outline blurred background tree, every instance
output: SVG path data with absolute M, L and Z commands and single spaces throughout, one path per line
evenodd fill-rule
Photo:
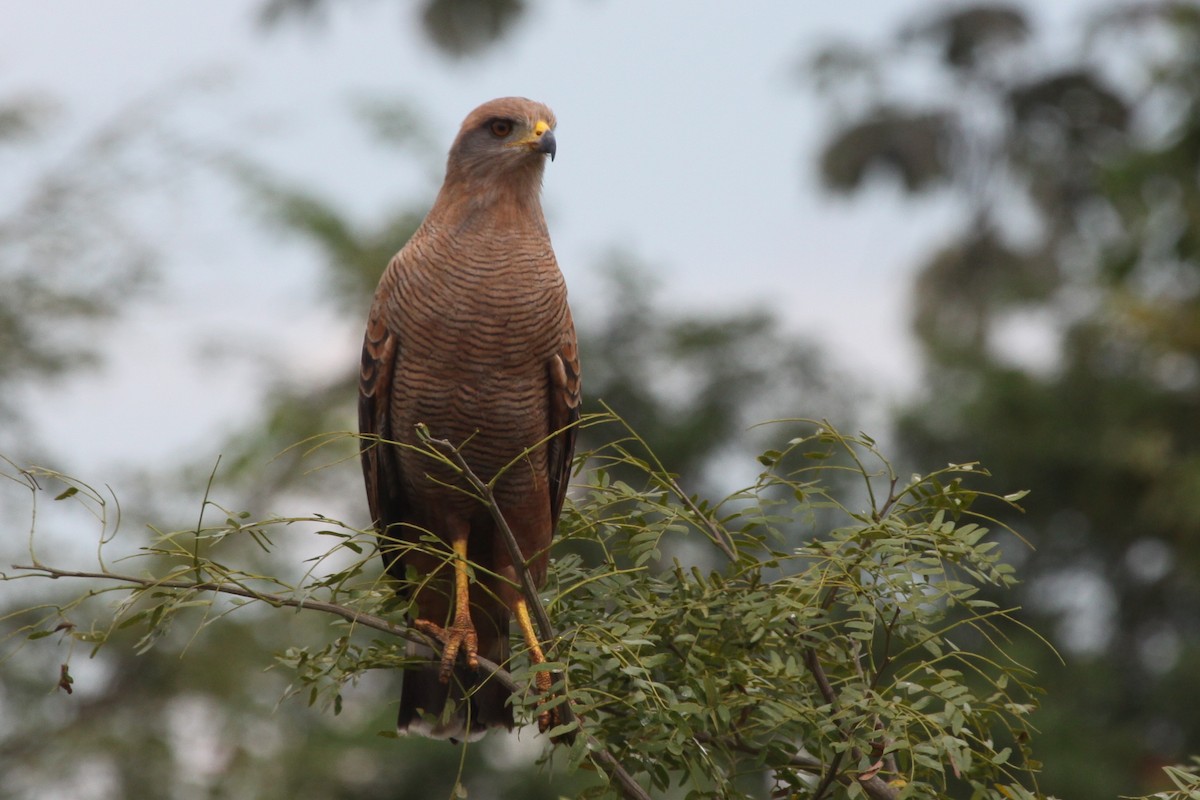
M 911 199 L 948 195 L 961 210 L 938 251 L 916 267 L 913 320 L 926 367 L 920 396 L 898 412 L 896 432 L 913 465 L 980 459 L 994 470 L 1001 490 L 1036 487 L 1013 524 L 1035 544 L 1008 548 L 1027 576 L 1026 608 L 1038 629 L 1050 631 L 1068 663 L 1064 668 L 1031 643 L 1018 643 L 1048 689 L 1047 706 L 1034 717 L 1049 790 L 1063 797 L 1107 797 L 1157 786 L 1159 765 L 1200 749 L 1197 701 L 1197 536 L 1200 526 L 1200 347 L 1196 243 L 1200 107 L 1198 12 L 1193 4 L 1096 3 L 1101 10 L 1077 51 L 1047 53 L 1028 10 L 991 4 L 920 13 L 887 47 L 822 47 L 812 73 L 830 101 L 832 134 L 818 161 L 825 184 L 839 194 L 863 193 L 891 173 Z M 59 665 L 49 651 L 23 651 L 4 662 L 0 712 L 0 797 L 420 797 L 450 793 L 460 754 L 447 747 L 377 737 L 392 727 L 398 675 L 370 675 L 334 716 L 278 700 L 288 682 L 263 666 L 316 619 L 281 625 L 248 614 L 230 618 L 198 638 L 139 655 L 116 644 L 78 670 L 75 696 L 53 695 Z M 102 323 L 124 313 L 170 265 L 132 203 L 176 186 L 180 164 L 233 186 L 259 213 L 248 224 L 321 256 L 316 282 L 329 315 L 355 328 L 381 268 L 419 221 L 423 208 L 408 202 L 372 222 L 234 148 L 212 149 L 161 123 L 169 112 L 152 103 L 134 113 L 124 110 L 1 213 L 0 246 L 0 451 L 27 460 L 56 457 L 71 443 L 33 440 L 18 413 L 103 350 Z M 850 425 L 861 390 L 788 329 L 779 313 L 761 308 L 680 310 L 647 277 L 650 265 L 634 250 L 597 260 L 604 297 L 578 308 L 589 403 L 606 400 L 641 432 L 689 491 L 726 492 L 754 474 L 752 422 L 803 413 Z M 354 453 L 349 441 L 313 457 L 293 445 L 311 435 L 354 426 L 354 371 L 299 377 L 265 358 L 251 388 L 263 394 L 261 410 L 211 451 L 224 453 L 215 480 L 237 508 L 275 511 L 300 503 L 365 523 L 356 466 L 314 469 Z M 540 7 L 510 0 L 431 0 L 414 10 L 433 49 L 456 60 L 503 46 Z M 123 475 L 126 527 L 191 519 L 215 464 L 204 452 L 179 470 Z M 512 768 L 530 764 L 538 744 L 491 739 L 470 751 L 464 774 L 472 797 L 555 797 L 573 787 Z M 407 102 L 360 105 L 360 123 L 420 168 L 438 171 L 445 149 Z M 9 98 L 0 111 L 0 160 L 34 149 L 55 118 L 45 101 Z M 279 37 L 286 23 L 310 21 L 318 37 L 339 11 L 327 0 L 271 0 L 260 5 L 260 23 Z M 299 537 L 275 554 L 247 552 L 266 571 L 299 571 L 309 551 Z M 73 520 L 45 519 L 41 530 L 69 547 Z M 907 68 L 922 75 L 916 97 L 899 85 Z M 9 523 L 25 514 L 0 495 L 0 511 Z M 1081 743 L 1080 730 L 1103 732 Z M 214 368 L 213 382 L 234 379 Z
M 143 653 L 132 630 L 91 659 L 72 658 L 73 695 L 54 692 L 64 652 L 31 647 L 6 655 L 0 694 L 0 797 L 155 798 L 231 797 L 418 798 L 451 796 L 459 779 L 472 797 L 569 797 L 590 779 L 546 774 L 532 767 L 542 743 L 533 737 L 493 737 L 466 751 L 418 739 L 380 737 L 393 729 L 399 674 L 371 673 L 348 694 L 337 716 L 295 698 L 281 703 L 289 678 L 269 668 L 271 657 L 326 623 L 300 615 L 286 623 L 250 612 L 232 616 L 196 637 L 174 633 Z M 34 398 L 54 387 L 53 380 L 103 358 L 103 321 L 134 313 L 136 292 L 153 301 L 153 278 L 177 265 L 150 245 L 157 237 L 136 206 L 163 204 L 161 194 L 193 174 L 234 187 L 254 213 L 248 218 L 265 233 L 318 252 L 320 291 L 330 312 L 357 329 L 382 268 L 420 222 L 423 208 L 403 205 L 375 222 L 363 223 L 315 189 L 299 185 L 238 150 L 195 138 L 171 117 L 174 107 L 201 102 L 194 93 L 166 91 L 136 108 L 115 110 L 112 121 L 38 177 L 0 222 L 3 292 L 0 297 L 4 397 Z M 614 255 L 594 266 L 608 275 L 605 300 L 585 309 L 579 324 L 588 371 L 589 411 L 605 399 L 648 435 L 650 443 L 691 490 L 729 488 L 728 467 L 750 481 L 763 438 L 745 437 L 747 425 L 795 413 L 801 397 L 836 398 L 839 419 L 849 420 L 848 393 L 812 346 L 783 331 L 775 314 L 757 309 L 698 316 L 674 309 L 651 289 L 645 267 L 633 255 Z M 121 481 L 122 527 L 165 526 L 223 512 L 196 499 L 210 490 L 230 506 L 264 512 L 299 502 L 366 522 L 357 464 L 322 470 L 320 465 L 354 457 L 354 442 L 345 438 L 314 457 L 297 443 L 317 434 L 354 428 L 357 369 L 350 361 L 337 373 L 298 381 L 281 362 L 257 360 L 255 378 L 265 389 L 261 407 L 211 450 L 170 471 L 127 471 Z M 430 2 L 423 10 L 423 29 L 436 48 L 456 59 L 492 45 L 522 13 L 521 3 Z M 447 142 L 435 141 L 408 103 L 387 101 L 358 104 L 357 118 L 378 144 L 439 173 Z M 35 104 L 15 98 L 0 117 L 0 145 L 33 149 L 52 118 Z M 312 552 L 297 526 L 294 539 L 270 553 L 246 546 L 242 559 L 266 574 L 299 576 Z M 290 20 L 326 21 L 326 3 L 281 0 L 261 6 L 267 29 Z M 23 463 L 57 462 L 66 443 L 17 437 L 3 441 L 0 452 Z M 78 545 L 79 518 L 42 509 L 38 535 L 68 553 Z M 63 592 L 54 586 L 4 596 L 3 608 L 13 610 L 39 598 L 53 604 Z M 28 513 L 18 498 L 0 494 L 0 509 L 10 525 Z M 2 405 L 14 433 L 29 430 L 19 416 L 23 401 Z M 24 538 L 8 537 L 4 563 L 20 559 Z
M 155 261 L 154 247 L 128 223 L 127 194 L 147 177 L 129 155 L 142 139 L 140 127 L 152 110 L 143 108 L 95 132 L 73 152 L 38 177 L 19 198 L 6 198 L 0 209 L 0 450 L 13 455 L 43 447 L 29 435 L 28 421 L 20 410 L 31 398 L 25 390 L 32 382 L 46 383 L 96 363 L 102 341 L 97 337 L 109 320 L 147 288 Z M 13 163 L 35 147 L 40 138 L 55 125 L 59 110 L 51 97 L 20 95 L 0 99 L 0 164 Z
M 826 49 L 813 63 L 820 84 L 846 104 L 846 87 L 867 82 L 875 89 L 846 112 L 820 157 L 825 185 L 836 193 L 858 193 L 878 180 L 895 179 L 911 197 L 948 193 L 961 210 L 939 249 L 917 266 L 912 321 L 926 364 L 922 392 L 897 415 L 898 435 L 914 464 L 980 458 L 1004 484 L 1034 487 L 1023 516 L 1007 518 L 1034 546 L 1011 548 L 1029 578 L 1024 593 L 1029 622 L 1053 634 L 1066 665 L 1033 647 L 1048 698 L 1039 716 L 1047 790 L 1068 797 L 1106 797 L 1116 788 L 1154 785 L 1158 767 L 1200 747 L 1200 373 L 1200 11 L 1193 3 L 1112 4 L 1093 19 L 1079 51 L 1042 57 L 1031 17 L 1017 5 L 966 5 L 918 15 L 882 54 L 852 44 Z M 936 72 L 936 88 L 915 100 L 889 79 L 902 63 Z

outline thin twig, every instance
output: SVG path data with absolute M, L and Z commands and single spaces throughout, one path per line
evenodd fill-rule
M 810 644 L 803 650 L 803 660 L 817 684 L 819 690 L 832 712 L 836 714 L 838 710 L 838 696 L 827 677 L 817 655 L 815 647 Z M 832 761 L 823 772 L 821 779 L 813 794 L 814 800 L 820 800 L 835 781 L 839 774 L 844 751 L 835 754 Z
M 723 532 L 709 516 L 705 515 L 689 496 L 684 491 L 676 479 L 672 477 L 668 482 L 678 497 L 697 519 L 701 521 L 709 533 L 709 537 L 713 542 L 731 562 L 737 562 L 737 557 L 732 540 L 727 533 Z
M 32 572 L 39 572 L 52 579 L 67 578 L 101 579 L 131 584 L 145 588 L 162 588 L 227 594 L 264 602 L 277 607 L 289 607 L 314 610 L 338 616 L 348 621 L 421 644 L 436 645 L 436 642 L 415 629 L 393 623 L 383 618 L 336 604 L 312 599 L 302 599 L 264 592 L 258 592 L 233 583 L 220 583 L 209 581 L 164 580 L 139 577 L 108 572 L 70 571 L 39 564 L 34 566 L 13 565 L 11 569 Z
M 838 696 L 822 666 L 814 646 L 810 644 L 804 648 L 803 661 L 816 682 L 821 695 L 836 714 L 838 707 Z M 900 793 L 873 774 L 871 778 L 857 781 L 872 800 L 894 800 Z M 834 760 L 825 768 L 821 781 L 813 795 L 814 800 L 819 800 L 837 779 L 844 781 L 850 776 L 839 776 L 840 763 L 845 750 L 835 755 Z M 862 756 L 858 747 L 852 747 L 849 752 L 856 761 Z
M 443 450 L 450 458 L 470 485 L 478 494 L 480 500 L 486 505 L 504 540 L 521 584 L 522 591 L 533 612 L 544 639 L 553 641 L 557 638 L 551 623 L 538 596 L 537 587 L 534 585 L 519 545 L 511 528 L 499 509 L 490 485 L 482 481 L 472 470 L 458 448 L 447 440 L 430 438 L 426 442 Z
M 838 703 L 838 697 L 820 663 L 814 647 L 810 645 L 805 647 L 803 656 L 805 665 L 813 676 L 822 695 L 826 702 L 836 711 Z
M 11 569 L 40 574 L 51 579 L 68 578 L 93 579 L 120 582 L 144 588 L 159 588 L 227 594 L 267 603 L 273 606 L 319 611 L 339 617 L 349 622 L 431 647 L 435 652 L 433 661 L 440 659 L 440 644 L 415 629 L 393 623 L 381 617 L 355 610 L 338 604 L 312 599 L 300 599 L 272 593 L 257 592 L 235 584 L 178 580 L 160 580 L 106 572 L 64 570 L 39 564 L 35 566 L 13 565 Z M 584 731 L 588 748 L 594 758 L 616 783 L 627 800 L 652 800 L 649 796 L 617 760 L 596 738 Z M 510 673 L 498 664 L 480 655 L 478 660 L 480 668 L 510 691 L 519 692 L 521 688 Z
M 616 781 L 623 795 L 629 800 L 652 800 L 650 796 L 632 777 L 609 751 L 603 748 L 597 740 L 588 733 L 584 732 L 589 748 L 598 748 L 593 751 L 593 755 Z
M 838 774 L 837 781 L 844 785 L 856 780 L 871 800 L 895 800 L 899 795 L 898 791 L 876 775 L 866 779 L 857 778 L 844 774 Z M 796 753 L 789 758 L 788 766 L 806 772 L 821 775 L 838 773 L 819 759 L 806 753 Z M 732 742 L 723 742 L 716 737 L 703 732 L 697 732 L 694 737 L 699 743 L 716 745 L 724 744 L 739 752 L 755 756 L 760 754 L 760 750 L 739 740 Z
M 543 640 L 552 643 L 557 642 L 557 636 L 530 574 L 523 554 L 512 530 L 500 509 L 490 485 L 481 480 L 472 470 L 459 450 L 446 439 L 427 438 L 428 443 L 441 449 L 461 471 L 463 476 L 487 507 L 507 547 L 511 561 L 520 580 L 522 591 L 536 621 Z M 569 701 L 560 704 L 561 724 L 568 725 L 576 719 Z
M 650 473 L 662 483 L 666 484 L 703 525 L 711 540 L 731 562 L 737 562 L 736 546 L 731 537 L 723 533 L 715 523 L 699 509 L 641 436 L 605 402 L 600 401 L 610 419 L 616 421 L 636 441 L 642 446 L 658 473 Z

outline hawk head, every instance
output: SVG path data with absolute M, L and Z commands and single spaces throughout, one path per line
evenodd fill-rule
M 477 178 L 499 177 L 512 172 L 534 173 L 540 177 L 547 154 L 553 160 L 556 153 L 555 116 L 546 105 L 525 98 L 508 97 L 491 100 L 477 108 L 467 116 L 449 153 L 447 175 Z

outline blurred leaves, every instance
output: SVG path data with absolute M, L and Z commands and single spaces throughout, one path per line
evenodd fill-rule
M 1186 666 L 1200 647 L 1200 547 L 1194 534 L 1200 521 L 1200 349 L 1196 333 L 1200 302 L 1200 13 L 1194 3 L 1109 3 L 1085 26 L 1078 51 L 1057 59 L 1042 58 L 1033 19 L 1015 5 L 978 4 L 935 13 L 896 35 L 897 48 L 847 71 L 851 80 L 870 70 L 878 88 L 830 138 L 823 155 L 849 163 L 832 189 L 866 191 L 875 166 L 889 166 L 912 194 L 934 188 L 963 212 L 931 256 L 918 265 L 913 322 L 926 356 L 926 376 L 921 397 L 898 414 L 899 433 L 911 459 L 928 463 L 979 455 L 1001 479 L 1032 485 L 1024 519 L 1003 516 L 1039 546 L 1027 557 L 1029 617 L 1053 624 L 1072 655 L 1068 673 L 1043 663 L 1052 700 L 1045 729 L 1054 742 L 1085 720 L 1107 731 L 1112 747 L 1101 768 L 1072 747 L 1053 748 L 1047 759 L 1047 787 L 1068 796 L 1101 796 L 1116 786 L 1151 788 L 1159 778 L 1144 773 L 1142 760 L 1170 762 L 1200 748 L 1200 709 L 1165 698 L 1200 696 L 1196 674 Z M 942 123 L 913 126 L 930 112 L 888 76 L 914 68 L 932 70 Z M 943 47 L 933 60 L 920 45 L 931 37 Z M 1089 601 L 1075 600 L 1070 586 L 1090 586 Z M 1151 567 L 1143 556 L 1162 549 L 1166 560 Z M 827 92 L 837 88 L 826 71 L 817 78 Z M 1115 52 L 1123 54 L 1121 70 L 1108 68 Z
M 1036 717 L 1049 786 L 1078 797 L 1110 796 L 1121 787 L 1156 787 L 1157 765 L 1197 747 L 1196 681 L 1200 505 L 1199 187 L 1200 11 L 1190 2 L 1108 5 L 1085 30 L 1088 50 L 1048 58 L 1033 15 L 1012 4 L 926 10 L 886 48 L 831 45 L 817 61 L 830 100 L 847 112 L 821 157 L 823 179 L 834 192 L 867 191 L 885 174 L 909 192 L 948 199 L 960 213 L 919 273 L 913 323 L 929 360 L 921 402 L 901 411 L 900 430 L 910 461 L 943 465 L 982 455 L 1005 487 L 1031 485 L 1024 518 L 997 512 L 1038 545 L 1032 555 L 1003 532 L 987 533 L 960 516 L 979 500 L 964 466 L 903 482 L 876 470 L 853 492 L 834 479 L 862 471 L 838 454 L 875 452 L 869 439 L 793 430 L 771 444 L 754 488 L 722 499 L 739 469 L 729 457 L 766 445 L 749 422 L 811 408 L 845 408 L 853 393 L 772 315 L 755 309 L 680 312 L 658 296 L 633 258 L 613 257 L 603 312 L 581 322 L 588 397 L 606 400 L 640 430 L 666 469 L 627 448 L 605 460 L 603 437 L 589 441 L 598 468 L 580 494 L 555 566 L 557 613 L 573 619 L 573 688 L 606 727 L 624 732 L 632 759 L 658 787 L 702 775 L 696 794 L 758 792 L 766 775 L 797 794 L 836 774 L 830 792 L 861 793 L 857 777 L 912 781 L 908 796 L 1036 797 L 1003 779 L 1027 767 L 1024 698 L 989 669 L 1038 664 L 1052 703 Z M 69 796 L 85 780 L 118 797 L 203 794 L 388 798 L 468 791 L 471 796 L 555 797 L 581 790 L 557 774 L 534 780 L 506 744 L 494 739 L 461 751 L 369 735 L 392 727 L 396 669 L 347 669 L 348 662 L 386 664 L 376 643 L 281 610 L 194 606 L 195 597 L 148 597 L 94 660 L 80 657 L 105 631 L 61 617 L 62 596 L 47 590 L 51 605 L 35 642 L 6 664 L 0 706 L 22 710 L 0 742 L 7 791 Z M 95 356 L 97 324 L 124 310 L 155 256 L 110 201 L 137 182 L 120 154 L 153 120 L 129 113 L 0 218 L 0 388 L 65 373 Z M 338 502 L 361 509 L 354 465 L 312 471 L 311 450 L 353 460 L 352 437 L 307 438 L 351 425 L 354 375 L 348 370 L 310 385 L 266 374 L 268 403 L 229 443 L 223 473 L 240 496 L 230 509 Z M 364 225 L 321 194 L 251 168 L 239 177 L 275 227 L 324 256 L 324 294 L 355 329 L 379 271 L 420 220 L 420 208 L 406 206 Z M 297 583 L 302 518 L 230 515 L 196 527 L 220 549 L 202 557 Z M 398 26 L 412 13 L 444 54 L 482 53 L 528 14 L 528 2 L 396 3 Z M 1032 637 L 996 638 L 985 608 L 1010 596 L 1001 551 L 1032 578 L 1022 595 L 1047 628 L 1083 616 L 1102 632 L 1060 669 Z M 379 140 L 436 161 L 442 156 L 404 104 L 367 102 L 358 109 Z M 0 159 L 12 159 L 56 122 L 48 111 L 19 97 L 0 108 Z M 735 537 L 744 560 L 735 570 L 672 564 L 678 541 L 704 541 L 715 528 Z M 259 5 L 266 25 L 335 13 L 329 0 L 269 0 Z M 916 62 L 937 80 L 918 102 L 904 97 L 901 66 Z M 284 667 L 309 698 L 342 711 L 336 718 L 275 701 L 289 690 Z M 349 560 L 313 576 L 367 580 L 348 544 L 336 551 Z M 830 668 L 840 707 L 826 702 L 805 651 Z M 1047 319 L 1050 363 L 1023 337 Z M 69 644 L 73 696 L 54 691 Z M 195 554 L 146 553 L 154 569 Z M 281 654 L 279 667 L 262 674 L 264 650 Z M 1167 773 L 1184 797 L 1191 772 Z M 1078 730 L 1104 730 L 1081 748 Z M 112 613 L 98 596 L 87 613 Z M 169 611 L 186 624 L 161 629 Z M 152 475 L 156 498 L 168 476 Z M 707 490 L 684 499 L 680 485 Z
M 957 134 L 950 115 L 938 112 L 910 112 L 883 107 L 872 110 L 868 117 L 841 131 L 826 147 L 821 160 L 821 173 L 827 187 L 837 191 L 850 192 L 861 188 L 864 181 L 875 170 L 896 175 L 908 191 L 919 191 L 945 181 L 950 175 L 950 153 Z
M 248 186 L 275 222 L 290 234 L 302 236 L 318 249 L 328 267 L 325 271 L 329 296 L 343 313 L 360 312 L 373 291 L 383 268 L 419 225 L 423 215 L 413 211 L 402 211 L 393 215 L 371 230 L 357 230 L 340 209 L 312 194 L 264 179 L 247 181 Z
M 387 798 L 442 796 L 557 798 L 597 783 L 593 776 L 533 775 L 521 742 L 496 738 L 458 751 L 436 743 L 390 739 L 398 693 L 397 655 L 312 615 L 206 600 L 202 592 L 152 587 L 119 605 L 101 588 L 75 605 L 59 580 L 37 590 L 22 580 L 0 610 L 8 634 L 15 606 L 44 601 L 31 643 L 6 659 L 0 693 L 0 764 L 7 796 L 79 796 L 81 785 L 103 798 L 201 796 Z M 164 98 L 181 103 L 192 95 L 171 84 L 141 106 L 116 110 L 112 123 L 41 178 L 0 228 L 0 269 L 11 269 L 13 292 L 0 280 L 0 307 L 12 310 L 12 344 L 0 333 L 3 389 L 66 374 L 100 352 L 99 323 L 117 319 L 164 263 L 122 214 L 126 202 L 158 204 L 187 170 L 199 167 L 243 191 L 269 230 L 314 249 L 325 268 L 318 294 L 356 331 L 379 273 L 419 223 L 422 208 L 406 204 L 364 224 L 327 196 L 248 159 L 240 145 L 204 141 L 159 119 Z M 282 365 L 264 364 L 249 388 L 266 396 L 260 414 L 211 448 L 225 452 L 212 487 L 214 495 L 237 497 L 220 508 L 206 496 L 199 519 L 178 501 L 212 473 L 211 449 L 186 463 L 144 473 L 144 507 L 126 508 L 126 532 L 145 573 L 221 577 L 238 583 L 301 586 L 310 593 L 362 586 L 376 576 L 358 563 L 371 550 L 347 533 L 330 561 L 313 540 L 341 526 L 306 514 L 281 518 L 269 509 L 327 504 L 363 518 L 353 436 L 311 437 L 353 425 L 354 357 L 343 372 L 303 381 Z M 682 313 L 646 292 L 646 279 L 632 270 L 614 295 L 616 306 L 595 319 L 595 346 L 584 329 L 590 396 L 627 397 L 631 417 L 646 418 L 669 469 L 728 488 L 729 479 L 713 467 L 733 452 L 753 469 L 750 423 L 839 396 L 838 409 L 848 409 L 850 391 L 824 369 L 815 350 L 784 331 L 779 319 L 760 310 Z M 427 3 L 423 19 L 447 53 L 478 52 L 525 14 L 523 3 Z M 445 143 L 430 144 L 413 110 L 402 102 L 366 100 L 353 107 L 378 142 L 441 167 Z M 45 473 L 38 477 L 58 500 L 35 508 L 46 553 L 74 554 L 81 519 L 65 511 L 95 500 L 82 516 L 105 508 L 103 495 Z M 55 118 L 20 99 L 6 116 L 0 159 L 45 136 Z M 303 0 L 262 5 L 273 25 L 290 14 L 318 16 L 332 4 Z M 654 529 L 618 556 L 658 561 Z M 626 345 L 619 328 L 642 334 L 628 354 L 602 351 Z M 609 464 L 610 473 L 645 474 L 637 464 Z M 397 614 L 389 595 L 371 600 Z M 73 695 L 54 690 L 69 674 Z M 677 475 L 659 471 L 658 478 L 678 487 Z M 131 555 L 102 547 L 105 559 Z M 645 376 L 650 384 L 635 391 L 634 376 Z M 293 692 L 302 702 L 278 702 Z M 138 529 L 148 515 L 156 527 Z
M 422 155 L 438 160 L 439 165 L 444 149 L 441 143 L 435 142 L 424 124 L 422 114 L 409 102 L 374 97 L 360 99 L 353 103 L 354 114 L 368 126 L 377 139 L 383 143 L 409 151 L 415 150 Z
M 901 41 L 912 42 L 924 39 L 936 42 L 942 47 L 942 60 L 949 67 L 967 70 L 977 68 L 988 56 L 1026 40 L 1030 33 L 1029 21 L 1023 11 L 1009 4 L 978 4 L 936 12 L 931 19 L 913 25 L 901 34 Z
M 425 0 L 420 5 L 420 22 L 428 39 L 446 55 L 459 58 L 478 53 L 502 38 L 526 12 L 526 4 L 521 0 Z M 316 23 L 323 23 L 335 5 L 344 5 L 328 0 L 265 0 L 260 7 L 259 20 L 266 28 L 272 28 L 291 18 L 304 19 Z M 401 2 L 395 4 L 398 10 L 407 12 L 417 4 Z
M 0 417 L 10 424 L 21 415 L 13 404 L 15 387 L 22 381 L 59 377 L 71 370 L 96 363 L 99 353 L 96 336 L 100 323 L 114 319 L 149 282 L 155 254 L 150 244 L 129 220 L 122 201 L 129 186 L 147 178 L 147 171 L 130 156 L 154 134 L 142 128 L 148 108 L 131 108 L 124 111 L 21 188 L 13 184 L 10 204 L 0 208 L 0 389 Z M 32 145 L 46 134 L 52 118 L 49 101 L 16 99 L 0 108 L 0 141 L 13 148 Z M 10 180 L 17 181 L 18 171 L 8 170 Z M 0 151 L 4 158 L 13 158 L 13 152 Z
M 0 105 L 0 144 L 10 144 L 14 140 L 18 141 L 26 139 L 41 131 L 53 117 L 56 109 L 52 103 L 42 97 L 18 97 L 5 99 Z
M 729 485 L 705 473 L 724 457 L 737 454 L 749 461 L 754 434 L 748 432 L 755 420 L 785 416 L 798 408 L 843 408 L 851 416 L 850 388 L 824 361 L 816 348 L 783 332 L 781 319 L 764 309 L 726 310 L 709 314 L 676 312 L 659 294 L 648 271 L 626 256 L 616 255 L 603 267 L 604 295 L 591 308 L 603 309 L 600 315 L 583 313 L 578 318 L 581 354 L 585 369 L 585 411 L 612 409 L 645 435 L 650 449 L 662 457 L 669 470 L 682 476 L 686 483 L 724 491 Z M 589 446 L 587 429 L 583 431 L 583 447 Z
M 446 53 L 459 57 L 479 51 L 504 35 L 525 11 L 525 3 L 520 0 L 427 0 L 423 12 L 422 19 L 427 35 Z
M 940 360 L 950 364 L 958 355 L 968 362 L 987 346 L 990 329 L 998 315 L 1008 308 L 1046 299 L 1056 286 L 1056 265 L 1051 261 L 1013 248 L 997 231 L 978 226 L 967 238 L 948 245 L 931 259 L 917 279 L 912 316 L 915 330 L 930 352 L 935 350 Z

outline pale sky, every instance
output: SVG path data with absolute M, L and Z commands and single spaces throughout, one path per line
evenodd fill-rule
M 456 63 L 422 41 L 414 14 L 389 1 L 340 4 L 324 27 L 290 24 L 265 34 L 253 24 L 257 3 L 203 0 L 61 0 L 52 4 L 0 0 L 0 98 L 45 91 L 62 105 L 53 137 L 0 180 L 0 209 L 9 209 L 29 176 L 61 156 L 79 137 L 130 104 L 202 75 L 213 84 L 167 114 L 171 125 L 213 145 L 253 142 L 252 156 L 371 222 L 394 208 L 432 202 L 446 148 L 468 110 L 490 97 L 519 93 L 548 103 L 558 114 L 559 157 L 547 170 L 544 201 L 555 245 L 579 318 L 591 314 L 597 269 L 614 250 L 634 254 L 660 279 L 661 296 L 698 313 L 736 303 L 770 305 L 791 330 L 823 344 L 833 362 L 871 389 L 878 408 L 918 386 L 918 361 L 906 327 L 911 269 L 957 215 L 944 199 L 910 205 L 887 186 L 848 201 L 821 193 L 812 166 L 829 124 L 828 110 L 797 77 L 804 54 L 831 35 L 879 43 L 920 4 L 910 0 L 865 0 L 855 3 L 741 3 L 574 0 L 535 3 L 516 31 L 481 56 Z M 167 285 L 104 340 L 108 366 L 38 398 L 36 420 L 74 469 L 200 454 L 217 444 L 213 433 L 262 398 L 252 370 L 256 353 L 283 353 L 299 378 L 356 362 L 361 330 L 321 311 L 315 294 L 316 254 L 268 234 L 238 195 L 203 180 L 164 189 L 137 211 L 153 243 L 166 252 Z M 422 114 L 437 170 L 379 147 L 350 113 L 356 100 L 403 100 Z M 1050 30 L 1068 31 L 1088 2 L 1055 5 Z M 231 363 L 196 358 L 213 341 L 249 357 Z M 796 414 L 821 417 L 837 410 L 798 408 Z

